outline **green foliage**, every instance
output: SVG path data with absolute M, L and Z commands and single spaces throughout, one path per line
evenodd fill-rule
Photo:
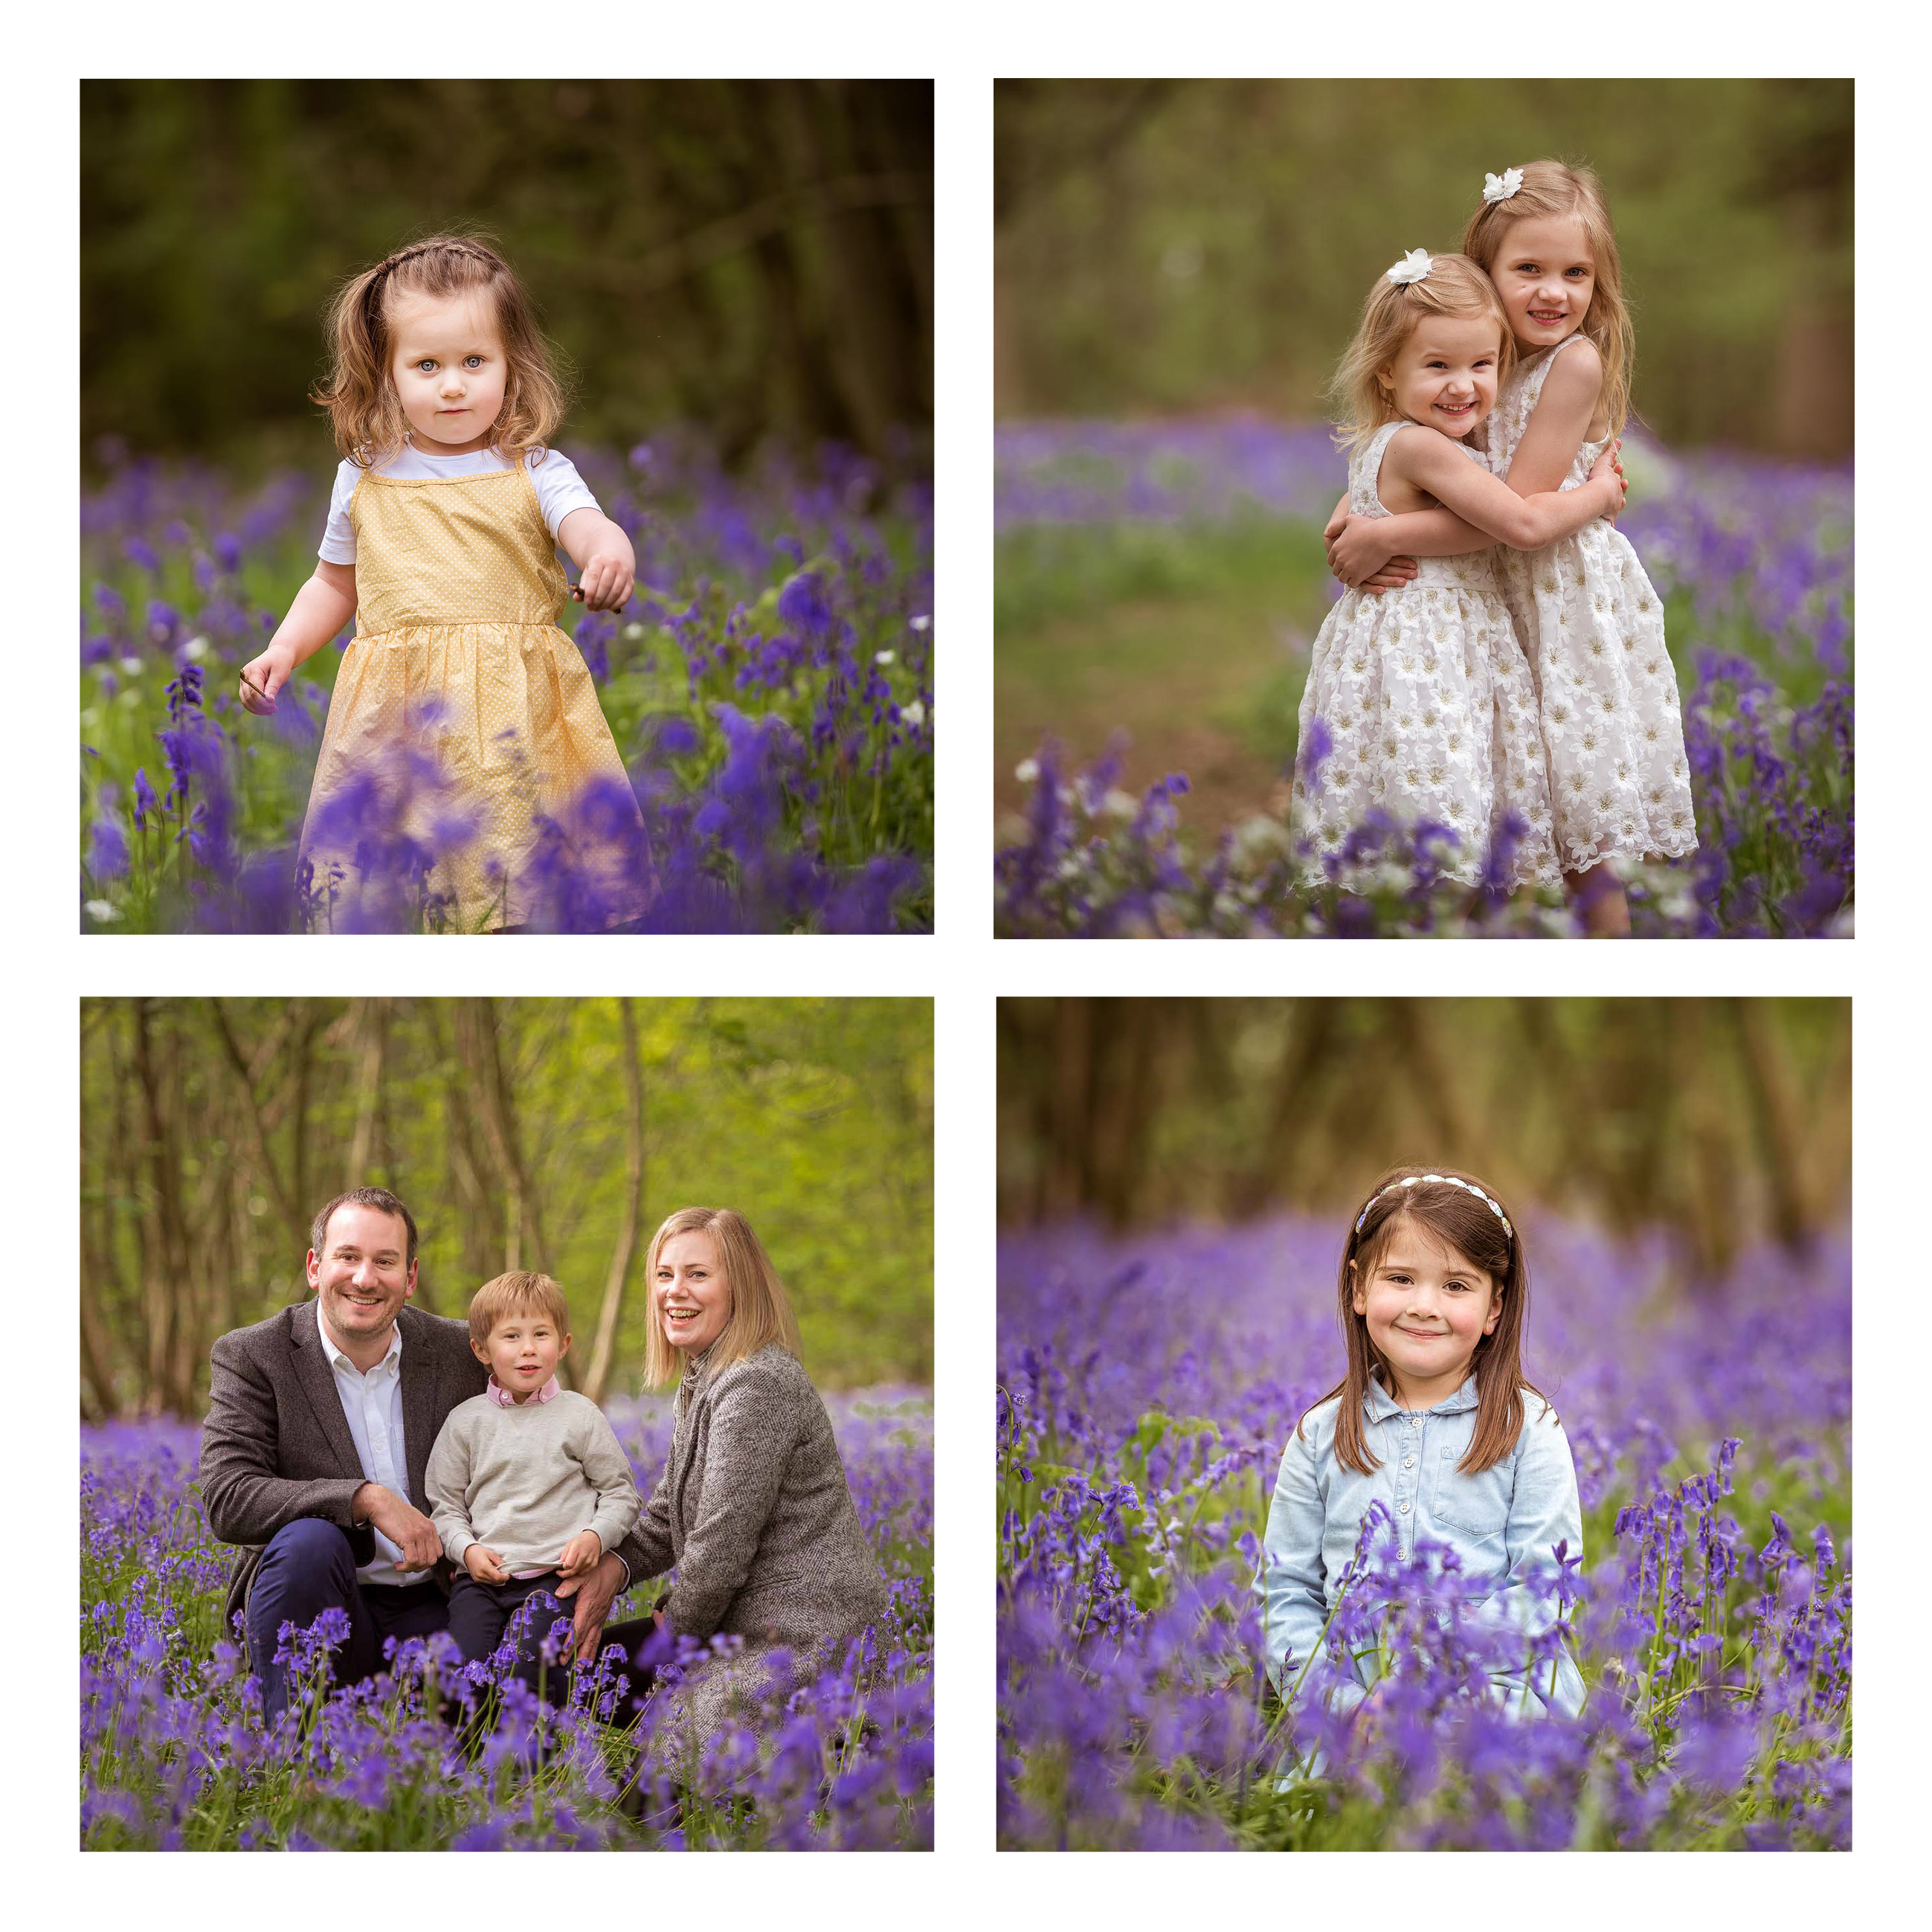
M 1852 88 L 1850 80 L 1428 80 L 1384 77 L 1366 81 L 1007 82 L 995 92 L 1001 326 L 999 409 L 1007 416 L 1124 415 L 1247 404 L 1295 418 L 1322 414 L 1322 396 L 1375 276 L 1406 248 L 1457 249 L 1486 173 L 1541 157 L 1587 163 L 1605 182 L 1637 334 L 1636 406 L 1664 439 L 1841 455 L 1851 443 Z

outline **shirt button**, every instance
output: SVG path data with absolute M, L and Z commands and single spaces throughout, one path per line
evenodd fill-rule
M 1406 1500 L 1400 1503 L 1399 1506 L 1400 1512 L 1405 1514 L 1409 1512 L 1411 1505 Z
M 1406 1468 L 1412 1468 L 1415 1465 L 1415 1457 L 1411 1456 L 1405 1460 L 1403 1467 Z

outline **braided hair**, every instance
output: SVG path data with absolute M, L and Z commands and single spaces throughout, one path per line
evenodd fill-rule
M 507 376 L 502 407 L 490 429 L 494 442 L 513 464 L 534 450 L 538 460 L 565 414 L 568 399 L 557 354 L 538 326 L 534 308 L 512 268 L 494 244 L 479 236 L 438 234 L 404 246 L 352 276 L 337 291 L 328 315 L 332 368 L 310 398 L 329 411 L 338 451 L 362 468 L 370 468 L 402 446 L 409 427 L 388 367 L 394 342 L 389 322 L 392 293 L 452 299 L 480 292 L 490 304 L 506 358 Z

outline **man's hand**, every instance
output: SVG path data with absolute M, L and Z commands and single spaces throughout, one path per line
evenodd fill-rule
M 479 1543 L 473 1543 L 465 1548 L 464 1558 L 465 1566 L 472 1577 L 482 1582 L 500 1584 L 509 1580 L 500 1552 Z
M 634 566 L 628 556 L 615 550 L 596 550 L 584 562 L 579 583 L 572 591 L 590 610 L 620 609 L 631 599 L 634 582 Z
M 573 1618 L 578 1661 L 595 1662 L 604 1623 L 626 1575 L 626 1567 L 614 1553 L 606 1553 L 588 1576 L 563 1577 L 554 1593 L 561 1601 L 575 1597 Z
M 573 1538 L 566 1546 L 557 1567 L 562 1577 L 582 1577 L 596 1568 L 603 1554 L 602 1541 L 594 1530 L 587 1529 Z
M 401 1571 L 424 1570 L 432 1568 L 442 1553 L 441 1537 L 430 1519 L 386 1486 L 371 1482 L 363 1484 L 353 1498 L 352 1514 L 358 1521 L 366 1521 L 398 1546 L 401 1553 L 396 1567 Z

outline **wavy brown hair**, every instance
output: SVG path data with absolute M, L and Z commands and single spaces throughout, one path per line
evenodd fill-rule
M 1525 1419 L 1524 1388 L 1548 1402 L 1521 1374 L 1521 1349 L 1527 1312 L 1528 1279 L 1519 1224 L 1504 1204 L 1513 1232 L 1484 1202 L 1443 1180 L 1466 1181 L 1500 1203 L 1496 1191 L 1473 1175 L 1446 1167 L 1404 1166 L 1390 1168 L 1368 1192 L 1368 1206 L 1348 1234 L 1339 1272 L 1339 1310 L 1347 1346 L 1348 1365 L 1345 1378 L 1313 1406 L 1340 1396 L 1335 1438 L 1336 1455 L 1348 1467 L 1366 1474 L 1380 1465 L 1366 1448 L 1362 1425 L 1363 1406 L 1371 1372 L 1380 1370 L 1385 1388 L 1393 1388 L 1388 1364 L 1352 1304 L 1356 1282 L 1373 1268 L 1400 1226 L 1414 1226 L 1490 1277 L 1502 1295 L 1497 1328 L 1478 1341 L 1471 1360 L 1478 1387 L 1478 1417 L 1470 1446 L 1458 1466 L 1469 1474 L 1490 1467 L 1513 1450 Z
M 1365 304 L 1360 322 L 1330 386 L 1336 414 L 1336 445 L 1352 449 L 1401 414 L 1378 379 L 1392 364 L 1420 322 L 1428 315 L 1493 318 L 1500 332 L 1497 372 L 1498 388 L 1514 365 L 1516 349 L 1500 298 L 1486 274 L 1464 255 L 1434 255 L 1428 274 L 1418 281 L 1399 284 L 1379 275 Z
M 1480 206 L 1466 227 L 1462 250 L 1487 273 L 1499 256 L 1508 229 L 1515 221 L 1533 217 L 1576 218 L 1582 224 L 1596 270 L 1592 300 L 1579 332 L 1589 338 L 1598 351 L 1604 374 L 1601 398 L 1612 436 L 1621 434 L 1629 415 L 1634 356 L 1634 328 L 1622 290 L 1621 264 L 1609 208 L 1598 176 L 1586 166 L 1545 159 L 1523 165 L 1522 184 L 1514 196 Z
M 776 1342 L 796 1357 L 800 1346 L 798 1330 L 784 1285 L 764 1248 L 745 1218 L 732 1209 L 692 1207 L 675 1211 L 662 1222 L 650 1242 L 645 1273 L 650 1318 L 646 1327 L 646 1382 L 659 1388 L 678 1380 L 684 1369 L 678 1352 L 666 1336 L 656 1302 L 655 1278 L 659 1252 L 667 1239 L 697 1231 L 710 1234 L 731 1296 L 731 1310 L 724 1327 L 707 1352 L 707 1372 L 711 1377 Z
M 366 469 L 402 445 L 409 428 L 388 368 L 392 344 L 388 314 L 392 296 L 418 293 L 443 298 L 483 291 L 491 302 L 508 365 L 502 409 L 490 428 L 493 442 L 515 465 L 531 450 L 542 454 L 564 417 L 568 397 L 559 370 L 561 359 L 538 326 L 533 306 L 510 265 L 484 236 L 446 233 L 412 243 L 352 277 L 338 291 L 329 308 L 327 327 L 331 349 L 330 374 L 310 397 L 330 412 L 336 445 L 340 454 Z

